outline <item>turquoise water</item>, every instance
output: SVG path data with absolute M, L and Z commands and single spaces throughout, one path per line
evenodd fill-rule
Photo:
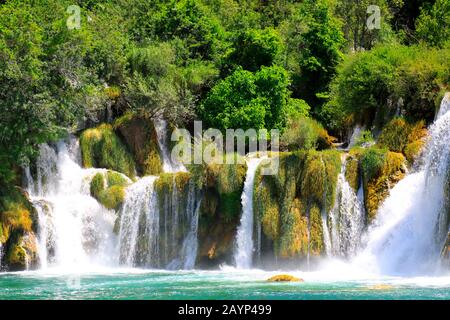
M 277 273 L 254 270 L 244 272 L 233 270 L 209 271 L 173 271 L 117 270 L 106 270 L 79 274 L 54 271 L 42 272 L 0 273 L 0 299 L 263 299 L 450 299 L 450 277 L 414 277 L 410 278 L 394 277 L 373 277 L 353 279 L 332 279 L 332 274 L 317 272 L 295 272 L 290 274 L 301 277 L 306 281 L 299 283 L 269 283 L 264 280 Z

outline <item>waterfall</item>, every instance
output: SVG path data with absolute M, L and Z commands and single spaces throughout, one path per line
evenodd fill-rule
M 345 159 L 341 171 L 338 177 L 337 194 L 335 205 L 329 214 L 330 227 L 331 231 L 329 235 L 324 236 L 328 254 L 335 256 L 348 257 L 355 255 L 361 241 L 361 236 L 363 231 L 365 215 L 363 203 L 361 196 L 356 194 L 347 181 L 345 175 L 346 165 L 345 167 Z M 362 190 L 362 183 L 359 189 Z
M 438 112 L 436 116 L 436 119 L 438 119 L 444 115 L 449 111 L 450 111 L 450 92 L 449 92 L 445 94 L 440 105 L 440 107 Z
M 49 262 L 52 266 L 63 268 L 76 268 L 95 265 L 105 265 L 109 266 L 114 263 L 114 247 L 115 237 L 112 232 L 115 216 L 114 212 L 106 209 L 89 195 L 89 183 L 94 174 L 98 172 L 106 172 L 106 169 L 82 169 L 79 164 L 80 155 L 77 140 L 71 137 L 68 141 L 59 141 L 54 148 L 46 144 L 40 145 L 40 152 L 36 162 L 35 180 L 29 167 L 25 169 L 25 179 L 30 198 L 38 213 L 39 225 L 37 245 L 41 268 L 46 268 Z
M 263 158 L 252 158 L 247 161 L 247 171 L 241 200 L 242 208 L 242 214 L 237 232 L 237 246 L 235 250 L 234 257 L 235 263 L 237 268 L 251 268 L 252 264 L 252 257 L 254 248 L 253 243 L 253 196 L 254 180 L 257 169 Z
M 194 267 L 197 254 L 197 246 L 198 217 L 201 197 L 193 182 L 188 183 L 186 192 L 179 192 L 174 180 L 170 193 L 163 193 L 161 199 L 154 187 L 158 177 L 149 176 L 141 179 L 126 189 L 126 196 L 121 212 L 119 239 L 120 264 L 132 267 L 139 266 L 143 267 L 177 269 L 190 269 Z
M 354 263 L 372 271 L 387 274 L 421 274 L 436 271 L 442 246 L 447 232 L 447 228 L 444 209 L 445 201 L 445 184 L 449 178 L 450 156 L 450 111 L 448 105 L 449 95 L 447 94 L 443 101 L 437 118 L 429 130 L 430 134 L 423 153 L 422 166 L 417 172 L 410 173 L 391 190 L 389 195 L 378 211 L 376 219 L 368 231 L 366 248 L 355 258 Z
M 188 186 L 190 188 L 188 196 L 187 211 L 186 209 L 187 220 L 190 221 L 188 233 L 183 242 L 181 254 L 182 261 L 181 259 L 183 269 L 190 269 L 194 268 L 196 260 L 198 248 L 198 225 L 200 205 L 200 201 L 197 201 L 198 197 L 194 188 L 195 187 L 192 183 Z M 180 267 L 175 265 L 175 267 Z
M 354 128 L 352 133 L 350 137 L 349 138 L 348 148 L 347 146 L 348 150 L 349 149 L 355 146 L 356 143 L 359 138 L 361 133 L 364 129 L 365 128 L 358 125 L 357 124 Z
M 163 171 L 167 173 L 182 172 L 188 172 L 184 165 L 171 157 L 171 153 L 168 146 L 169 134 L 167 128 L 167 122 L 162 119 L 155 119 L 154 122 L 155 132 L 156 130 L 158 144 L 160 149 L 163 163 Z
M 136 254 L 140 252 L 138 246 L 139 227 L 142 215 L 145 220 L 146 231 L 149 236 L 148 243 L 151 245 L 147 247 L 147 257 L 154 257 L 158 255 L 159 226 L 159 222 L 156 205 L 156 196 L 153 190 L 154 181 L 158 178 L 154 176 L 149 176 L 141 179 L 127 188 L 124 202 L 121 213 L 119 240 L 120 263 L 131 267 L 135 265 L 136 261 Z

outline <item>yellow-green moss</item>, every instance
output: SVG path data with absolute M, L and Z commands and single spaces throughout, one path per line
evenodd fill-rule
M 346 179 L 355 192 L 358 190 L 359 185 L 360 181 L 359 166 L 359 160 L 357 157 L 353 156 L 349 156 L 346 160 L 345 171 L 345 175 Z
M 372 150 L 368 149 L 363 156 L 362 161 L 364 184 L 365 204 L 369 221 L 373 220 L 379 207 L 389 194 L 389 190 L 399 181 L 405 176 L 405 158 L 401 153 L 389 152 L 374 149 Z
M 331 209 L 334 204 L 337 184 L 337 178 L 340 172 L 341 162 L 339 153 L 335 151 L 327 151 L 319 152 L 311 151 L 307 155 L 302 174 L 301 189 L 301 193 L 302 199 L 306 199 L 317 203 L 328 211 Z
M 98 199 L 101 204 L 107 208 L 117 210 L 123 202 L 125 197 L 125 188 L 122 186 L 115 185 L 115 186 L 108 187 L 107 189 L 101 191 L 98 196 Z
M 269 278 L 267 281 L 272 282 L 303 282 L 304 280 L 300 278 L 295 277 L 291 275 L 283 274 L 279 274 L 281 275 L 276 275 Z
M 26 270 L 27 267 L 33 268 L 36 267 L 38 257 L 38 253 L 36 245 L 37 241 L 33 233 L 28 232 L 24 234 L 22 233 L 16 233 L 9 243 L 9 249 L 5 256 L 5 261 L 9 271 L 17 271 Z
M 280 215 L 279 208 L 279 204 L 276 195 L 272 193 L 272 191 L 265 182 L 256 182 L 255 187 L 253 200 L 254 204 L 254 215 L 259 217 L 261 224 L 263 233 L 271 240 L 277 240 L 279 237 L 280 228 L 279 223 Z
M 425 137 L 427 136 L 427 132 L 424 121 L 420 121 L 412 125 L 402 118 L 395 118 L 388 123 L 383 129 L 378 140 L 378 145 L 383 148 L 386 148 L 394 152 L 403 153 L 410 164 L 412 164 L 420 153 L 425 143 Z
M 23 232 L 30 232 L 33 230 L 35 217 L 35 210 L 29 201 L 25 192 L 20 188 L 12 186 L 0 186 L 0 243 L 6 243 L 12 233 L 16 231 Z
M 305 256 L 308 251 L 308 222 L 305 214 L 305 208 L 299 199 L 294 199 L 287 212 L 282 212 L 282 222 L 281 226 L 282 232 L 280 240 L 280 244 L 278 250 L 279 255 L 284 258 L 289 258 L 297 256 Z
M 111 169 L 125 174 L 130 177 L 135 177 L 135 165 L 133 160 L 126 147 L 115 133 L 111 125 L 107 124 L 103 124 L 95 128 L 85 130 L 80 137 L 80 143 L 82 155 L 83 166 L 88 168 L 93 167 Z
M 128 113 L 117 119 L 114 124 L 114 128 L 120 132 L 121 136 L 123 136 L 134 157 L 138 171 L 142 175 L 157 175 L 163 172 L 163 167 L 158 144 L 157 135 L 152 121 L 138 117 L 132 113 Z
M 91 196 L 97 199 L 101 204 L 107 208 L 116 210 L 120 207 L 124 200 L 125 196 L 125 189 L 129 183 L 120 173 L 108 170 L 105 175 L 102 173 L 97 173 L 92 179 L 90 185 L 90 192 Z
M 99 173 L 98 173 L 96 174 L 95 174 L 90 183 L 90 192 L 91 196 L 97 199 L 98 199 L 101 192 L 104 191 L 105 187 L 105 180 L 103 174 Z
M 309 216 L 310 230 L 309 235 L 310 233 L 310 254 L 317 256 L 321 255 L 324 251 L 323 227 L 320 209 L 315 205 L 310 209 Z
M 262 227 L 263 237 L 272 240 L 277 255 L 283 258 L 303 257 L 307 254 L 309 245 L 312 255 L 320 255 L 324 249 L 321 215 L 321 210 L 328 210 L 333 206 L 337 185 L 337 179 L 341 165 L 340 155 L 337 151 L 304 151 L 289 153 L 279 153 L 279 171 L 274 175 L 262 176 L 258 169 L 255 176 L 254 195 L 254 210 L 256 217 L 259 217 Z M 311 207 L 308 223 L 308 207 Z

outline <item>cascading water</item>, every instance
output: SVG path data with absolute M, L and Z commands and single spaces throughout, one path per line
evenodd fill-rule
M 186 193 L 181 194 L 174 182 L 171 193 L 164 193 L 161 200 L 153 186 L 158 177 L 150 176 L 142 179 L 127 188 L 125 200 L 121 212 L 119 240 L 120 264 L 132 267 L 139 266 L 158 268 L 179 269 L 190 269 L 194 267 L 197 254 L 198 211 L 201 198 L 193 183 L 189 183 Z
M 241 201 L 243 213 L 240 220 L 240 224 L 237 231 L 237 239 L 236 237 L 237 246 L 235 250 L 234 257 L 236 267 L 240 269 L 247 269 L 252 267 L 252 257 L 254 248 L 253 243 L 253 196 L 254 180 L 257 169 L 263 158 L 252 158 L 247 161 L 247 171 Z
M 115 217 L 114 212 L 107 210 L 89 195 L 89 183 L 94 174 L 98 172 L 107 172 L 103 169 L 83 169 L 77 162 L 80 158 L 77 139 L 71 138 L 69 142 L 59 141 L 54 149 L 47 144 L 40 145 L 40 153 L 36 163 L 36 180 L 32 175 L 29 168 L 25 168 L 26 183 L 30 198 L 38 213 L 39 225 L 37 245 L 41 268 L 45 268 L 49 265 L 65 269 L 86 267 L 90 268 L 94 265 L 110 266 L 114 264 L 115 250 L 115 237 L 112 231 Z
M 167 122 L 162 119 L 154 119 L 154 125 L 157 135 L 158 144 L 160 149 L 163 163 L 163 168 L 164 172 L 168 173 L 183 172 L 187 172 L 187 170 L 183 164 L 179 162 L 175 159 L 172 159 L 170 151 L 168 145 L 168 139 Z
M 346 167 L 345 160 L 338 178 L 337 191 L 337 196 L 335 205 L 329 214 L 329 222 L 325 226 L 329 225 L 331 231 L 329 233 L 325 232 L 325 243 L 328 255 L 337 256 L 350 257 L 355 255 L 359 247 L 364 226 L 365 216 L 364 208 L 362 198 L 362 184 L 360 187 L 359 197 L 353 190 L 346 179 L 345 174 Z
M 146 248 L 148 257 L 154 257 L 158 255 L 158 245 L 157 245 L 159 230 L 159 222 L 156 205 L 156 196 L 153 189 L 154 181 L 158 178 L 154 176 L 149 176 L 141 179 L 126 189 L 126 194 L 123 206 L 121 211 L 120 230 L 119 237 L 120 263 L 127 266 L 134 266 L 136 262 L 136 256 L 139 250 L 137 246 L 140 228 L 141 216 L 146 220 L 146 227 L 149 234 L 148 244 L 152 244 L 156 243 L 156 246 L 150 246 Z
M 410 173 L 391 190 L 389 196 L 379 210 L 376 219 L 368 232 L 366 248 L 355 258 L 354 263 L 366 269 L 385 274 L 408 274 L 412 275 L 421 274 L 428 274 L 437 270 L 440 253 L 447 231 L 446 219 L 444 210 L 445 200 L 445 185 L 449 177 L 450 161 L 450 118 L 449 97 L 448 93 L 443 101 L 437 118 L 429 130 L 430 135 L 423 154 L 423 166 L 416 172 Z

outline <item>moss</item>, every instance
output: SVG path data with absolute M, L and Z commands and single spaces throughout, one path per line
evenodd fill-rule
M 22 233 L 15 233 L 15 234 L 9 243 L 7 252 L 5 257 L 5 261 L 9 271 L 18 271 L 25 270 L 28 268 L 33 269 L 37 266 L 38 254 L 36 245 L 37 241 L 33 233 L 29 232 L 24 234 Z
M 120 173 L 109 170 L 108 170 L 106 174 L 106 182 L 108 186 L 114 186 L 112 185 L 119 186 L 127 186 L 129 183 L 129 181 L 121 174 Z
M 187 172 L 177 172 L 174 177 L 176 186 L 179 191 L 185 190 L 186 186 L 187 186 L 191 179 L 191 174 Z
M 276 275 L 269 278 L 267 281 L 272 282 L 303 282 L 304 280 L 300 278 L 295 277 L 291 275 L 283 274 L 279 274 L 281 275 Z
M 156 132 L 153 124 L 151 120 L 141 118 L 131 113 L 126 113 L 125 115 L 117 119 L 114 124 L 114 128 L 120 132 L 121 136 L 123 136 L 134 157 L 138 171 L 142 175 L 157 175 L 163 172 L 162 162 Z
M 158 194 L 162 197 L 167 193 L 172 193 L 173 187 L 174 178 L 174 174 L 172 173 L 162 173 L 159 177 L 159 178 L 155 180 L 154 187 Z
M 337 151 L 328 150 L 319 152 L 315 151 L 303 151 L 291 153 L 279 153 L 279 169 L 276 175 L 266 176 L 261 176 L 259 170 L 256 173 L 254 189 L 254 212 L 261 221 L 263 237 L 272 241 L 274 250 L 277 255 L 283 258 L 303 257 L 307 254 L 309 246 L 313 255 L 320 255 L 323 251 L 323 233 L 320 211 L 329 209 L 333 206 L 337 185 L 337 179 L 341 165 L 340 155 Z M 308 207 L 311 207 L 308 222 Z
M 279 238 L 280 228 L 280 222 L 279 224 L 280 217 L 279 204 L 276 196 L 273 192 L 268 186 L 265 181 L 255 183 L 254 198 L 253 197 L 254 205 L 254 212 L 255 216 L 259 216 L 260 218 L 263 233 L 271 240 L 276 240 Z
M 97 199 L 98 199 L 101 192 L 104 191 L 105 187 L 105 180 L 103 174 L 99 173 L 98 173 L 96 174 L 95 174 L 90 183 L 90 192 L 91 196 Z
M 369 221 L 373 220 L 379 207 L 389 194 L 390 189 L 405 176 L 405 157 L 400 153 L 382 151 L 369 149 L 363 156 L 362 163 L 364 183 L 365 205 Z
M 82 154 L 83 167 L 92 167 L 105 168 L 114 170 L 125 174 L 130 177 L 135 177 L 135 165 L 133 160 L 126 147 L 115 133 L 111 125 L 107 124 L 103 124 L 95 128 L 85 130 L 80 137 L 80 143 Z
M 6 244 L 11 234 L 17 231 L 20 232 L 30 232 L 36 229 L 37 218 L 37 214 L 34 208 L 28 199 L 26 193 L 21 189 L 17 187 L 11 186 L 0 185 L 0 243 Z
M 219 211 L 228 222 L 239 216 L 241 209 L 241 197 L 247 168 L 245 164 L 208 164 L 206 170 L 206 183 L 207 187 L 216 189 L 219 195 Z
M 426 143 L 422 140 L 418 140 L 408 144 L 405 148 L 404 151 L 405 156 L 409 163 L 414 163 L 415 161 L 421 153 L 422 150 L 425 144 Z
M 125 189 L 129 183 L 120 173 L 108 170 L 106 174 L 98 173 L 92 178 L 90 185 L 90 192 L 91 196 L 95 198 L 104 206 L 109 209 L 118 210 L 124 200 L 125 196 Z
M 359 159 L 355 156 L 350 156 L 346 159 L 345 172 L 345 177 L 349 184 L 356 193 L 358 189 L 360 181 L 359 166 Z
M 245 164 L 222 164 L 215 163 L 211 164 L 195 165 L 190 166 L 193 181 L 204 190 L 204 196 L 202 202 L 199 223 L 199 262 L 204 267 L 208 267 L 213 264 L 218 264 L 226 262 L 230 263 L 234 246 L 233 245 L 237 228 L 242 210 L 241 205 L 241 197 L 247 168 Z
M 331 209 L 334 203 L 337 185 L 337 178 L 340 171 L 341 163 L 339 152 L 334 151 L 328 151 L 320 152 L 310 151 L 306 158 L 302 175 L 301 186 L 301 194 L 303 199 L 307 199 L 309 202 L 313 201 L 319 204 L 328 211 Z
M 394 118 L 384 127 L 379 137 L 378 141 L 379 147 L 384 147 L 392 151 L 397 152 L 402 152 L 407 143 L 410 131 L 410 127 L 406 121 L 402 118 Z
M 320 209 L 315 205 L 310 209 L 309 215 L 310 229 L 309 235 L 310 233 L 310 254 L 317 256 L 321 255 L 324 251 L 323 227 Z
M 281 257 L 285 258 L 289 258 L 297 256 L 305 256 L 308 251 L 308 224 L 306 216 L 304 215 L 305 211 L 304 205 L 300 201 L 299 199 L 294 199 L 286 212 L 282 212 L 281 216 L 282 220 L 281 228 L 282 232 L 278 252 Z
M 125 198 L 125 188 L 122 186 L 115 185 L 115 186 L 108 187 L 107 189 L 101 191 L 98 196 L 98 201 L 104 206 L 109 209 L 112 209 L 117 210 L 123 202 Z
M 395 118 L 388 123 L 383 129 L 378 141 L 378 145 L 383 148 L 387 148 L 391 151 L 404 154 L 411 165 L 420 153 L 425 143 L 425 137 L 427 136 L 427 132 L 424 121 L 420 121 L 412 125 L 402 118 Z

